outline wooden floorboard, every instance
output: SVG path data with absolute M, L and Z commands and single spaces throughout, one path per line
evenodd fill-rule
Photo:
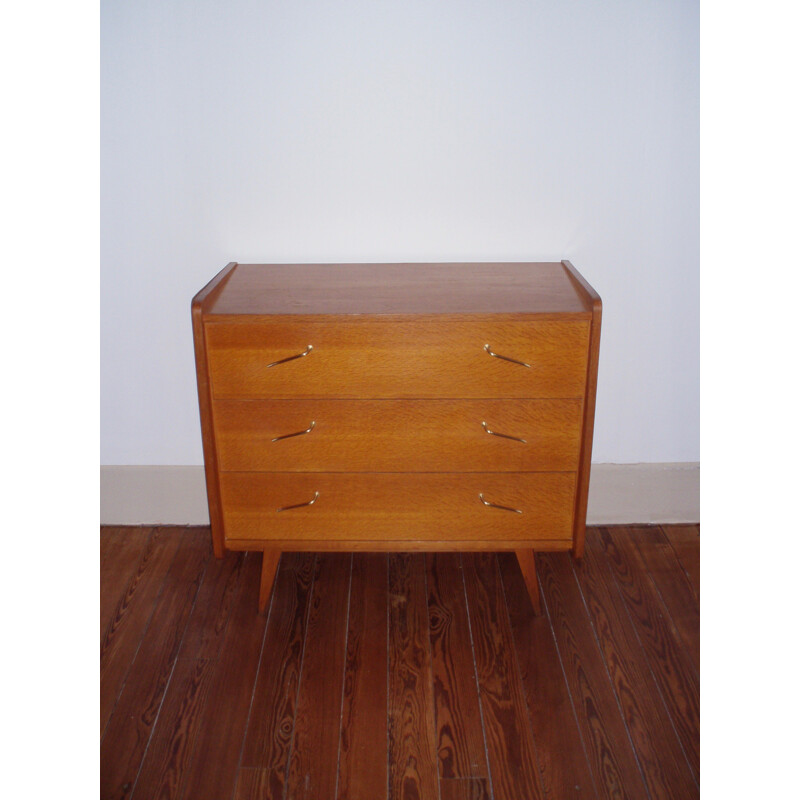
M 630 618 L 601 548 L 597 547 L 596 538 L 588 540 L 583 563 L 573 565 L 597 639 L 650 795 L 653 800 L 668 800 L 675 797 L 692 797 L 698 790 L 697 780 L 684 753 L 655 679 L 642 658 L 643 651 L 636 627 Z
M 548 617 L 544 614 L 536 616 L 527 594 L 527 589 L 515 555 L 511 552 L 498 555 L 504 587 L 504 595 L 509 612 L 515 648 L 527 701 L 528 712 L 531 722 L 545 796 L 567 800 L 587 800 L 598 797 L 568 684 L 564 677 L 563 670 Z
M 637 627 L 644 657 L 658 685 L 671 720 L 695 775 L 699 775 L 700 764 L 699 743 L 699 678 L 694 661 L 683 645 L 660 595 L 650 576 L 644 571 L 636 554 L 636 545 L 632 538 L 637 532 L 622 528 L 615 530 L 606 528 L 599 531 L 599 542 L 604 551 L 629 614 Z
M 134 792 L 134 798 L 161 797 L 175 798 L 181 790 L 198 733 L 198 715 L 203 707 L 234 603 L 239 594 L 244 554 L 234 553 L 221 560 L 210 558 L 192 611 L 159 716 L 158 723 L 151 737 Z M 208 552 L 208 533 L 196 537 Z
M 180 538 L 180 546 L 164 581 L 164 585 L 154 608 L 151 621 L 144 635 L 101 743 L 101 797 L 121 800 L 130 797 L 170 680 L 186 626 L 209 555 L 208 548 L 189 532 L 171 534 Z
M 109 617 L 110 621 L 101 639 L 100 654 L 100 732 L 105 730 L 151 617 L 164 580 L 181 543 L 175 529 L 155 529 L 150 533 L 145 548 Z
M 625 541 L 632 546 L 629 551 L 630 557 L 635 559 L 637 570 L 647 574 L 669 616 L 673 628 L 682 646 L 691 659 L 697 673 L 699 673 L 700 645 L 699 638 L 699 630 L 694 623 L 699 613 L 698 603 L 688 577 L 682 569 L 673 548 L 658 526 L 651 528 L 637 529 L 631 530 Z
M 544 797 L 530 722 L 527 713 L 525 696 L 514 654 L 513 643 L 496 556 L 490 553 L 463 554 L 464 578 L 490 773 L 494 797 L 498 800 L 514 800 L 521 797 L 534 799 Z
M 293 738 L 299 684 L 316 562 L 316 557 L 311 553 L 283 554 L 276 577 L 265 640 L 242 757 L 242 770 L 236 794 L 237 800 L 254 797 L 280 800 L 284 797 L 291 745 Z
M 545 603 L 570 692 L 573 698 L 599 796 L 632 800 L 648 797 L 643 778 L 618 701 L 573 571 L 571 556 L 567 553 L 537 555 L 538 569 Z
M 261 554 L 228 553 L 223 560 L 212 557 L 209 528 L 105 527 L 100 532 L 101 600 L 101 799 L 243 800 L 317 798 L 328 800 L 499 800 L 621 798 L 699 798 L 699 529 L 698 525 L 588 528 L 585 559 L 576 563 L 568 553 L 536 554 L 543 614 L 535 616 L 514 554 L 282 554 L 268 612 L 257 613 Z
M 442 779 L 478 777 L 489 778 L 485 742 L 474 662 L 461 559 L 458 553 L 426 554 L 429 622 L 431 644 L 439 774 Z
M 384 554 L 356 553 L 353 557 L 348 623 L 347 652 L 342 706 L 337 800 L 386 800 L 388 793 L 388 723 L 387 719 L 388 631 L 388 556 Z
M 440 796 L 441 800 L 491 800 L 491 796 L 489 785 L 489 780 L 481 778 L 469 779 L 456 779 L 444 778 L 440 780 Z
M 699 525 L 665 525 L 660 527 L 662 533 L 670 543 L 683 570 L 691 586 L 699 608 L 700 594 L 700 559 L 699 536 Z
M 236 798 L 262 797 L 278 800 L 284 797 L 291 745 L 293 738 L 299 685 L 315 570 L 316 558 L 312 553 L 282 555 L 275 583 L 269 620 L 242 758 L 242 767 L 250 770 L 240 775 L 241 779 Z M 258 794 L 253 794 L 253 785 L 258 788 Z
M 388 685 L 389 757 L 389 797 L 393 799 L 434 798 L 439 794 L 429 628 L 426 594 L 425 553 L 389 554 L 389 621 L 388 640 L 389 662 Z
M 116 611 L 118 605 L 143 555 L 149 538 L 152 532 L 151 528 L 142 527 L 129 530 L 122 528 L 101 529 L 100 545 L 100 635 L 102 640 Z
M 286 797 L 301 800 L 335 797 L 338 768 L 340 722 L 341 717 L 352 555 L 347 553 L 325 553 L 318 556 L 311 606 L 306 633 L 306 643 L 300 678 L 298 697 L 286 790 Z
M 198 705 L 193 716 L 191 752 L 181 775 L 175 776 L 176 800 L 217 800 L 231 797 L 234 789 L 264 637 L 266 617 L 257 612 L 257 599 L 260 581 L 260 553 L 248 553 L 244 559 L 240 589 L 228 623 L 224 642 L 218 658 L 213 664 Z M 159 797 L 159 791 L 148 791 L 142 785 L 140 797 Z

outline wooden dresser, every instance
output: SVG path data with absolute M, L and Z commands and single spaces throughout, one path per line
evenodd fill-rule
M 293 265 L 228 264 L 192 301 L 192 315 L 207 488 L 214 552 L 221 558 L 227 549 L 264 551 L 259 607 L 266 606 L 281 551 L 363 550 L 368 551 L 515 550 L 535 608 L 540 608 L 533 551 L 569 550 L 582 556 L 590 469 L 601 314 L 600 297 L 569 262 L 556 263 L 498 263 Z

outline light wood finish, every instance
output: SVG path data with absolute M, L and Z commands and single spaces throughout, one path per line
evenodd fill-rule
M 534 551 L 530 549 L 516 550 L 517 559 L 534 611 L 538 616 L 541 612 L 541 603 L 536 568 Z
M 219 496 L 218 473 L 218 464 L 216 452 L 216 442 L 213 432 L 213 417 L 207 353 L 203 320 L 205 307 L 216 297 L 232 274 L 236 266 L 236 262 L 231 262 L 221 271 L 193 298 L 191 306 L 193 334 L 204 459 L 207 492 L 214 553 L 217 558 L 224 556 L 224 531 Z
M 220 468 L 224 471 L 326 472 L 333 471 L 363 472 L 431 471 L 462 472 L 577 471 L 582 419 L 581 399 L 549 400 L 338 400 L 316 399 L 260 401 L 220 400 L 214 402 L 214 421 Z M 273 439 L 309 429 L 315 423 L 310 433 L 272 441 Z M 526 440 L 522 443 L 505 437 L 511 435 Z M 490 430 L 506 436 L 488 434 L 482 423 Z
M 540 263 L 465 263 L 319 264 L 238 264 L 223 294 L 218 294 L 207 307 L 207 313 L 215 318 L 230 316 L 285 315 L 307 316 L 343 314 L 347 315 L 510 314 L 556 314 L 588 317 L 591 310 L 582 293 L 566 278 L 559 262 Z
M 584 551 L 585 525 L 588 501 L 597 384 L 602 308 L 602 303 L 599 295 L 569 261 L 564 260 L 562 264 L 577 290 L 581 293 L 592 311 L 584 401 L 584 415 L 578 486 L 576 497 L 574 541 L 573 553 L 576 558 L 582 557 Z
M 538 606 L 532 550 L 583 550 L 599 341 L 600 299 L 570 263 L 542 263 L 231 265 L 194 299 L 193 314 L 204 449 L 215 554 L 228 549 L 273 551 L 265 565 L 284 550 L 422 551 L 491 550 L 517 551 L 533 605 Z
M 414 541 L 439 540 L 443 532 L 455 539 L 476 538 L 489 541 L 553 539 L 572 540 L 572 500 L 575 488 L 575 473 L 492 473 L 254 473 L 221 473 L 221 493 L 226 529 L 231 538 L 255 539 L 355 541 L 389 539 Z M 522 514 L 481 504 L 479 493 L 489 502 L 521 510 Z M 278 512 L 279 508 L 309 502 L 318 491 L 319 497 L 313 504 Z
M 397 322 L 362 320 L 356 324 L 344 318 L 298 325 L 287 319 L 247 323 L 207 323 L 206 334 L 212 389 L 215 398 L 263 399 L 296 398 L 473 398 L 557 398 L 582 397 L 586 376 L 587 354 L 590 325 L 588 321 L 500 321 L 490 316 L 463 321 L 440 318 Z M 487 343 L 495 353 L 531 364 L 529 368 L 490 356 L 484 348 Z M 310 344 L 314 349 L 305 357 L 268 367 L 278 361 L 304 352 Z
M 238 551 L 260 551 L 266 549 L 274 549 L 282 551 L 312 552 L 335 551 L 376 552 L 447 552 L 514 551 L 532 546 L 542 552 L 564 552 L 572 550 L 572 539 L 553 540 L 544 538 L 532 542 L 523 531 L 526 538 L 522 539 L 491 540 L 474 538 L 466 539 L 449 538 L 445 539 L 415 540 L 386 538 L 357 540 L 353 539 L 336 540 L 327 538 L 299 540 L 295 539 L 226 539 L 227 550 Z
M 265 549 L 262 556 L 262 561 L 258 608 L 260 612 L 265 611 L 269 600 L 281 555 L 279 550 Z

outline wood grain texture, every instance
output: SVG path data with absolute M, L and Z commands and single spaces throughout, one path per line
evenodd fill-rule
M 307 643 L 303 660 L 298 701 L 287 781 L 287 797 L 310 800 L 322 797 L 334 798 L 336 794 L 337 768 L 346 646 L 347 623 L 352 555 L 330 552 L 317 557 L 317 568 L 307 629 Z
M 214 422 L 221 469 L 225 471 L 362 472 L 470 472 L 577 471 L 579 461 L 582 406 L 580 399 L 537 400 L 311 400 L 217 400 L 214 404 Z M 522 438 L 524 443 L 486 433 L 482 421 L 493 431 Z M 272 441 L 277 437 L 308 430 L 313 425 L 310 433 Z
M 526 702 L 513 649 L 511 632 L 495 555 L 481 553 L 462 556 L 464 577 L 489 764 L 495 800 L 515 800 L 522 798 L 544 798 L 531 728 L 526 712 Z
M 576 708 L 577 716 L 599 797 L 637 799 L 648 796 L 641 772 L 591 623 L 588 617 L 569 557 L 565 554 L 541 554 L 537 559 L 543 596 L 568 686 Z
M 225 549 L 300 550 L 387 550 L 457 549 L 456 544 L 500 550 L 563 550 L 568 541 L 576 556 L 582 553 L 588 488 L 601 307 L 599 296 L 569 262 L 521 263 L 278 265 L 229 265 L 194 299 L 192 308 L 209 501 L 215 553 L 220 557 Z M 522 510 L 525 520 L 471 514 L 460 507 L 471 476 L 491 476 L 482 480 L 488 504 Z M 311 474 L 321 484 L 301 499 L 274 504 L 269 490 L 286 489 L 287 473 L 295 473 L 294 489 L 304 489 Z M 434 475 L 453 476 L 456 483 L 440 495 Z M 273 514 L 288 506 L 293 512 L 277 522 Z M 516 504 L 501 500 L 516 491 L 523 498 Z M 534 487 L 524 475 L 536 472 L 541 476 Z M 318 491 L 326 498 L 309 511 Z
M 658 525 L 652 528 L 632 529 L 626 539 L 633 546 L 630 550 L 631 556 L 636 559 L 643 572 L 647 573 L 661 600 L 669 613 L 669 618 L 681 644 L 690 658 L 697 674 L 699 675 L 700 655 L 700 642 L 699 629 L 695 623 L 699 613 L 696 597 L 689 581 L 680 567 L 674 550 Z
M 144 552 L 115 608 L 101 642 L 100 651 L 100 726 L 101 734 L 105 730 L 144 632 L 149 622 L 165 577 L 180 544 L 180 539 L 170 528 L 156 528 L 151 533 Z
M 630 616 L 636 624 L 646 659 L 657 683 L 684 751 L 695 775 L 699 775 L 700 763 L 699 740 L 700 719 L 699 696 L 699 678 L 691 658 L 683 646 L 669 614 L 649 576 L 642 571 L 635 554 L 635 546 L 630 539 L 631 528 L 615 530 L 599 529 L 599 540 L 610 565 Z
M 294 730 L 301 670 L 315 569 L 316 557 L 312 554 L 287 553 L 282 560 L 276 582 L 253 701 L 249 724 L 242 754 L 242 767 L 256 770 L 248 774 L 253 780 L 257 775 L 262 797 L 280 800 L 284 797 L 291 744 Z M 237 795 L 248 796 L 245 788 L 237 789 Z
M 546 616 L 536 616 L 528 598 L 528 593 L 515 556 L 509 552 L 498 556 L 505 601 L 507 605 L 515 651 L 525 692 L 541 777 L 544 796 L 566 800 L 589 800 L 598 796 L 568 686 L 565 680 L 550 624 Z
M 659 799 L 696 797 L 699 791 L 698 776 L 693 774 L 671 722 L 659 690 L 650 670 L 642 664 L 641 645 L 636 627 L 631 621 L 602 551 L 593 540 L 588 545 L 583 563 L 574 566 L 575 571 L 607 668 L 651 798 Z
M 442 779 L 455 778 L 489 778 L 479 696 L 470 637 L 470 631 L 460 554 L 453 553 L 426 555 L 426 569 L 428 596 L 428 608 L 436 722 L 439 774 Z
M 440 780 L 440 800 L 490 800 L 492 796 L 491 794 L 489 780 L 482 778 L 470 778 L 454 779 L 444 778 Z
M 230 554 L 224 559 L 210 559 L 206 566 L 202 584 L 199 588 L 162 706 L 144 758 L 134 792 L 135 798 L 179 798 L 184 776 L 190 763 L 203 709 L 231 615 L 242 589 L 243 554 Z M 207 529 L 197 529 L 197 538 L 207 550 Z
M 121 800 L 130 796 L 170 679 L 183 635 L 209 554 L 207 546 L 189 531 L 171 533 L 182 541 L 165 579 L 163 588 L 156 603 L 151 620 L 143 636 L 101 743 L 100 795 L 103 800 Z
M 101 529 L 100 542 L 100 631 L 101 639 L 105 634 L 114 616 L 120 600 L 124 594 L 143 555 L 152 531 L 151 527 L 128 529 L 116 527 Z
M 420 800 L 438 797 L 438 779 L 436 749 L 436 738 L 428 616 L 426 606 L 425 561 L 423 554 L 399 554 L 389 555 L 389 676 L 388 699 L 389 741 L 389 795 L 392 800 Z
M 411 797 L 452 800 L 538 796 L 510 788 L 524 783 L 518 772 L 532 762 L 512 752 L 533 751 L 544 797 L 580 800 L 597 797 L 697 798 L 694 764 L 699 762 L 697 720 L 688 727 L 675 678 L 694 674 L 673 618 L 680 595 L 666 596 L 644 567 L 651 556 L 683 581 L 686 573 L 676 557 L 665 558 L 661 534 L 622 527 L 588 531 L 585 561 L 576 567 L 567 554 L 536 554 L 544 614 L 534 617 L 513 552 L 499 555 L 497 578 L 485 566 L 493 556 L 464 557 L 482 562 L 478 580 L 462 577 L 459 591 L 455 556 L 355 554 L 346 604 L 340 582 L 314 583 L 315 555 L 289 552 L 280 561 L 268 617 L 256 613 L 254 600 L 259 584 L 260 556 L 232 554 L 221 560 L 209 558 L 208 528 L 168 531 L 180 543 L 153 596 L 101 753 L 102 775 L 131 775 L 147 733 L 140 723 L 152 719 L 138 778 L 114 784 L 136 800 L 205 798 L 290 798 L 305 788 L 304 781 L 286 782 L 296 718 L 305 732 L 319 725 L 328 743 L 314 749 L 320 774 L 338 776 L 331 799 Z M 126 569 L 108 546 L 128 553 L 131 584 L 143 558 L 116 536 L 106 538 L 101 568 Z M 332 631 L 341 642 L 339 688 L 329 692 L 319 662 L 332 651 L 327 643 Z M 486 738 L 468 689 L 469 670 L 482 676 L 479 704 L 491 735 Z M 196 584 L 190 577 L 198 558 L 207 560 L 187 622 L 184 601 Z M 460 778 L 480 759 L 480 740 L 491 742 L 484 774 Z M 308 625 L 312 597 L 329 620 L 312 634 Z M 317 668 L 303 668 L 304 657 L 317 646 Z M 695 558 L 700 539 L 686 539 L 687 558 Z M 178 651 L 166 685 L 164 666 Z M 159 712 L 153 717 L 154 698 L 164 692 Z M 338 690 L 341 713 L 330 714 Z M 447 684 L 445 703 L 436 693 Z
M 699 535 L 699 525 L 663 525 L 660 529 L 671 545 L 682 568 L 692 588 L 699 611 L 700 595 L 700 558 Z
M 543 539 L 533 542 L 529 539 L 522 540 L 514 539 L 498 540 L 476 539 L 394 539 L 390 538 L 354 540 L 342 539 L 320 539 L 310 538 L 301 540 L 295 539 L 226 539 L 226 548 L 235 551 L 259 551 L 265 549 L 279 549 L 283 551 L 314 552 L 332 551 L 361 552 L 459 552 L 486 551 L 513 551 L 535 545 L 536 550 L 551 552 L 571 551 L 572 547 L 572 539 Z
M 534 553 L 532 549 L 520 549 L 515 552 L 519 568 L 525 583 L 532 608 L 535 614 L 539 615 L 541 612 L 541 602 Z
M 337 793 L 337 800 L 386 800 L 388 791 L 388 748 L 387 695 L 388 657 L 387 651 L 388 601 L 388 563 L 386 554 L 355 554 L 353 558 L 348 623 L 347 646 L 342 707 Z
M 221 484 L 226 530 L 233 539 L 297 540 L 326 538 L 338 543 L 363 539 L 397 539 L 422 540 L 439 538 L 445 529 L 452 539 L 515 540 L 556 539 L 571 540 L 574 481 L 573 473 L 516 473 L 513 481 L 504 473 L 222 473 Z M 481 492 L 489 502 L 522 510 L 520 514 L 482 505 L 479 496 Z M 320 495 L 314 504 L 279 512 L 279 508 L 311 501 L 317 491 Z
M 454 321 L 441 318 L 399 323 L 377 321 L 350 323 L 346 320 L 315 321 L 299 325 L 282 322 L 205 323 L 205 336 L 213 397 L 220 399 L 347 398 L 582 398 L 585 386 L 590 325 L 588 321 L 538 320 L 508 322 L 488 317 Z M 530 363 L 530 368 L 492 357 L 483 348 L 487 343 L 495 353 Z M 314 348 L 307 356 L 270 367 L 273 362 L 304 352 L 310 344 Z
M 598 373 L 600 339 L 602 315 L 602 302 L 600 296 L 569 261 L 562 261 L 562 265 L 577 291 L 583 296 L 585 302 L 592 310 L 591 330 L 589 335 L 588 360 L 586 366 L 586 377 L 584 394 L 583 427 L 581 439 L 581 450 L 574 518 L 574 541 L 573 554 L 578 558 L 582 557 L 584 549 L 589 487 Z
M 198 592 L 194 608 L 188 623 L 178 658 L 191 659 L 217 659 L 224 640 L 224 635 L 240 589 L 244 557 L 244 553 L 229 553 L 222 559 L 211 559 L 207 565 L 203 581 Z
M 216 444 L 213 429 L 213 415 L 208 363 L 208 358 L 203 319 L 204 311 L 221 291 L 235 270 L 236 262 L 231 262 L 222 270 L 193 298 L 191 306 L 193 340 L 204 459 L 207 494 L 214 552 L 218 559 L 224 555 L 224 533 L 219 496 Z
M 192 735 L 192 755 L 187 767 L 179 777 L 179 796 L 196 800 L 213 800 L 232 796 L 235 787 L 238 764 L 248 720 L 267 619 L 259 614 L 253 601 L 257 594 L 260 577 L 260 555 L 248 554 L 244 560 L 241 587 L 227 627 L 225 641 L 208 683 L 201 707 L 197 709 Z
M 201 658 L 196 659 L 178 658 L 158 717 L 157 726 L 152 735 L 137 779 L 133 789 L 133 799 L 138 800 L 147 800 L 158 797 L 164 800 L 177 800 L 183 796 L 186 775 L 190 767 L 194 753 L 194 746 L 200 734 L 201 726 L 209 724 L 204 712 L 208 702 L 208 696 L 217 662 L 213 659 Z
M 233 800 L 262 800 L 269 797 L 275 797 L 271 771 L 263 768 L 243 767 L 239 770 L 238 779 Z
M 262 563 L 258 605 L 259 612 L 264 612 L 268 605 L 271 595 L 274 581 L 281 555 L 280 550 L 266 549 L 262 551 Z
M 587 308 L 582 295 L 573 285 L 559 263 L 491 263 L 461 263 L 327 264 L 238 264 L 223 290 L 207 306 L 211 315 L 256 315 L 291 314 L 297 316 L 325 314 L 353 315 L 473 313 L 555 313 L 585 315 Z

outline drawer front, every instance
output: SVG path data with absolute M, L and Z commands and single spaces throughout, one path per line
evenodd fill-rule
M 362 320 L 350 322 L 278 322 L 206 323 L 205 330 L 212 391 L 215 398 L 261 399 L 307 398 L 582 398 L 586 379 L 589 325 L 587 320 L 501 321 L 491 317 L 457 321 L 437 320 L 404 322 Z M 491 356 L 485 345 L 494 353 L 505 358 Z
M 213 414 L 220 468 L 225 471 L 322 472 L 481 472 L 576 471 L 579 463 L 582 402 L 578 399 L 538 400 L 315 400 L 215 400 Z
M 374 542 L 476 541 L 489 542 L 570 540 L 575 487 L 575 473 L 475 473 L 467 474 L 221 473 L 220 481 L 226 538 L 238 541 L 293 541 Z M 520 510 L 521 513 L 485 505 L 478 496 L 483 493 L 485 501 Z M 288 508 L 311 500 L 316 496 L 314 504 Z

